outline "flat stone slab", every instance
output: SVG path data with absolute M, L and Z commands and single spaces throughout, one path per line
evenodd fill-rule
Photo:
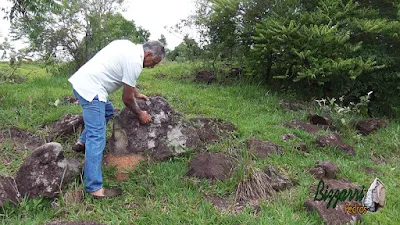
M 66 114 L 59 120 L 45 127 L 48 134 L 45 139 L 49 142 L 53 141 L 55 138 L 60 137 L 64 137 L 77 133 L 79 129 L 83 126 L 84 122 L 83 121 L 83 116 L 81 115 Z
M 21 198 L 21 197 L 18 191 L 17 186 L 13 178 L 9 177 L 1 176 L 0 174 L 0 207 L 2 207 L 7 203 L 5 202 L 9 202 L 12 204 L 16 205 L 20 202 Z
M 288 122 L 282 123 L 282 125 L 288 127 L 297 129 L 297 128 L 302 130 L 308 133 L 309 133 L 313 134 L 326 129 L 327 127 L 320 126 L 308 123 L 307 123 L 300 121 L 290 121 L 292 122 Z
M 75 178 L 81 170 L 79 161 L 72 159 L 65 159 L 63 154 L 62 147 L 59 143 L 51 142 L 53 143 L 48 143 L 34 150 L 32 154 L 26 158 L 16 175 L 15 180 L 19 191 L 22 196 L 26 196 L 32 198 L 38 198 L 42 196 L 50 198 L 56 197 L 60 192 L 61 189 Z
M 322 147 L 330 146 L 331 147 L 335 147 L 345 152 L 351 154 L 349 155 L 355 156 L 356 154 L 353 147 L 345 143 L 337 133 L 328 133 L 327 135 L 319 136 L 317 137 L 316 142 Z
M 384 121 L 379 119 L 371 118 L 372 119 L 358 121 L 356 125 L 357 130 L 363 135 L 365 136 L 370 134 L 375 131 L 379 129 L 387 126 L 387 123 Z
M 362 207 L 362 201 L 355 201 L 355 197 L 350 201 L 338 201 L 334 208 L 334 202 L 336 201 L 332 200 L 328 209 L 329 198 L 323 202 L 321 193 L 325 193 L 327 187 L 329 190 L 339 190 L 341 191 L 345 189 L 353 191 L 357 189 L 357 190 L 365 192 L 360 186 L 356 185 L 344 180 L 328 179 L 324 179 L 320 181 L 317 185 L 311 187 L 310 192 L 312 194 L 312 198 L 307 199 L 304 204 L 305 208 L 310 211 L 316 211 L 321 218 L 325 221 L 325 224 L 332 225 L 354 224 L 361 220 L 361 214 L 357 213 L 352 213 L 350 206 L 353 207 L 357 205 Z M 315 199 L 315 197 L 317 190 L 318 193 Z M 363 212 L 365 210 L 360 210 Z
M 196 177 L 201 179 L 203 178 L 213 180 L 217 179 L 222 180 L 231 177 L 237 163 L 235 158 L 227 154 L 223 153 L 210 153 L 206 152 L 197 154 L 189 164 L 189 170 L 186 175 L 187 176 Z
M 249 150 L 251 152 L 256 156 L 258 157 L 265 158 L 269 156 L 271 154 L 283 154 L 284 150 L 281 146 L 278 145 L 271 142 L 257 139 L 252 139 L 254 140 L 248 140 L 247 143 L 247 147 Z

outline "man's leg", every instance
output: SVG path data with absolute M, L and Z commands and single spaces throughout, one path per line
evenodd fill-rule
M 82 131 L 77 143 L 76 142 L 73 148 L 73 149 L 78 152 L 82 152 L 85 151 L 86 135 L 86 131 L 84 127 L 83 126 L 83 131 Z M 114 112 L 114 108 L 111 102 L 109 101 L 107 101 L 105 107 L 105 114 L 106 124 L 108 124 L 109 120 L 113 118 Z M 75 96 L 78 98 L 75 93 L 77 93 L 74 91 Z
M 96 98 L 87 104 L 82 104 L 83 112 L 83 117 L 85 125 L 86 136 L 85 149 L 85 156 L 84 177 L 85 187 L 87 192 L 93 192 L 98 190 L 102 188 L 102 172 L 101 168 L 104 146 L 105 148 L 106 131 L 105 108 L 106 103 L 102 102 Z

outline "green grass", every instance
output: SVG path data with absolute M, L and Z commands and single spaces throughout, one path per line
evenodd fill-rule
M 117 182 L 114 178 L 114 169 L 104 168 L 105 186 L 119 186 L 124 190 L 124 194 L 116 199 L 99 201 L 86 196 L 84 202 L 66 206 L 61 197 L 54 199 L 25 200 L 20 206 L 14 207 L 8 206 L 0 210 L 0 220 L 2 224 L 44 224 L 56 219 L 72 221 L 79 220 L 90 220 L 112 224 L 322 224 L 322 220 L 317 214 L 306 211 L 303 204 L 309 193 L 309 187 L 319 182 L 303 169 L 313 167 L 318 160 L 332 160 L 341 170 L 340 178 L 347 178 L 356 183 L 368 188 L 375 177 L 362 171 L 362 166 L 371 167 L 379 172 L 378 176 L 386 186 L 387 205 L 379 213 L 363 215 L 364 224 L 400 224 L 398 214 L 400 207 L 399 190 L 400 178 L 399 157 L 400 142 L 399 138 L 400 123 L 390 122 L 388 127 L 366 137 L 360 137 L 353 131 L 346 131 L 345 141 L 354 146 L 358 156 L 352 157 L 332 148 L 320 148 L 315 145 L 315 136 L 301 131 L 282 127 L 282 122 L 306 118 L 308 112 L 286 112 L 279 105 L 279 101 L 290 96 L 286 94 L 273 92 L 262 86 L 237 82 L 233 86 L 192 83 L 190 79 L 181 79 L 182 75 L 190 74 L 193 69 L 193 64 L 166 63 L 151 70 L 145 69 L 139 78 L 140 91 L 148 95 L 160 95 L 166 98 L 175 109 L 188 117 L 204 116 L 220 118 L 234 123 L 238 130 L 234 138 L 226 139 L 220 143 L 209 147 L 209 151 L 214 151 L 234 153 L 240 158 L 252 161 L 253 165 L 260 168 L 270 165 L 285 170 L 291 178 L 295 179 L 299 184 L 292 189 L 278 193 L 271 201 L 262 203 L 260 212 L 256 214 L 249 208 L 237 215 L 220 212 L 202 197 L 204 193 L 225 196 L 233 193 L 241 174 L 235 174 L 230 180 L 222 181 L 211 184 L 205 180 L 197 182 L 184 176 L 187 171 L 187 164 L 194 154 L 189 154 L 164 162 L 145 164 L 132 173 L 131 179 L 123 183 Z M 22 73 L 28 74 L 28 81 L 21 84 L 1 84 L 0 89 L 0 127 L 13 126 L 39 134 L 40 126 L 57 120 L 64 114 L 81 112 L 80 106 L 70 105 L 52 105 L 56 100 L 73 93 L 66 77 L 48 75 L 45 70 L 30 64 L 21 68 Z M 246 154 L 245 143 L 248 138 L 259 138 L 279 144 L 285 148 L 285 152 L 282 156 L 274 155 L 266 159 L 258 159 Z M 8 165 L 0 164 L 0 174 L 13 176 L 20 165 L 29 152 L 14 152 L 12 142 L 0 143 L 0 158 L 10 157 L 14 160 Z M 304 139 L 310 151 L 308 155 L 295 150 L 281 139 L 281 135 L 289 132 L 296 133 Z M 110 98 L 116 108 L 122 109 L 121 90 L 113 94 Z M 75 138 L 70 138 L 62 143 L 67 156 L 76 156 L 69 147 Z M 386 164 L 375 165 L 370 159 L 371 155 L 382 156 L 387 160 Z M 57 201 L 60 205 L 60 209 L 52 209 L 51 201 Z M 167 74 L 168 78 L 154 78 L 159 73 Z M 73 184 L 71 188 L 83 189 L 81 185 Z M 110 124 L 107 135 L 111 134 Z M 4 64 L 0 64 L 0 69 L 4 68 Z

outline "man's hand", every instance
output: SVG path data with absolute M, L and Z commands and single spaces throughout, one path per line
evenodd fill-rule
M 143 124 L 147 124 L 147 123 L 151 122 L 151 117 L 146 111 L 142 111 L 139 115 L 139 119 Z
M 135 96 L 137 99 L 143 99 L 147 101 L 148 100 L 150 99 L 146 96 L 147 95 L 141 94 L 140 93 Z

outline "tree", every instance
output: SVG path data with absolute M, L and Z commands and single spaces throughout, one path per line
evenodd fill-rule
M 15 20 L 12 25 L 12 33 L 15 40 L 26 36 L 31 44 L 32 50 L 43 52 L 46 58 L 51 58 L 57 50 L 61 47 L 71 55 L 75 62 L 78 68 L 91 58 L 94 54 L 111 41 L 117 39 L 129 39 L 137 43 L 148 40 L 150 33 L 142 28 L 136 28 L 134 21 L 127 21 L 121 14 L 116 13 L 123 1 L 121 0 L 77 0 L 75 1 L 63 0 L 55 7 L 50 7 L 49 11 L 32 13 L 33 17 L 22 16 Z

